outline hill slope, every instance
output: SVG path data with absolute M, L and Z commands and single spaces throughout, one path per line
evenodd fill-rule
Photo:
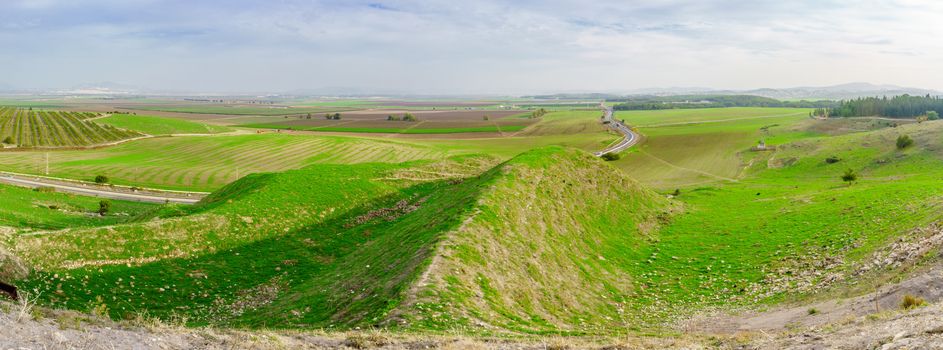
M 216 192 L 197 207 L 167 211 L 165 218 L 154 222 L 61 232 L 45 236 L 21 237 L 14 252 L 40 270 L 21 283 L 49 304 L 81 310 L 107 310 L 112 317 L 130 317 L 143 312 L 163 318 L 187 317 L 191 324 L 218 324 L 257 327 L 351 327 L 371 325 L 402 325 L 413 328 L 434 329 L 479 326 L 484 319 L 498 328 L 537 331 L 566 329 L 580 331 L 609 324 L 619 307 L 611 301 L 623 299 L 631 289 L 621 267 L 626 261 L 619 252 L 629 249 L 657 224 L 654 218 L 670 204 L 592 156 L 577 150 L 547 148 L 528 152 L 482 173 L 494 161 L 478 157 L 402 165 L 317 166 L 285 173 L 252 175 Z M 437 310 L 447 311 L 455 317 L 441 318 Z

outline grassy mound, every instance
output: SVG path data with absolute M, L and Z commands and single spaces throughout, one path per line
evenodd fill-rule
M 489 184 L 461 226 L 446 236 L 430 267 L 412 290 L 410 301 L 398 310 L 397 322 L 424 329 L 484 328 L 536 332 L 588 332 L 623 326 L 621 311 L 626 300 L 633 293 L 632 277 L 627 273 L 631 255 L 659 226 L 659 218 L 666 218 L 672 208 L 666 199 L 646 189 L 608 165 L 583 152 L 552 147 L 527 152 L 486 173 Z
M 14 252 L 40 270 L 20 284 L 52 305 L 82 310 L 105 310 L 113 317 L 131 317 L 143 313 L 163 318 L 185 317 L 192 324 L 221 324 L 254 327 L 350 327 L 373 325 L 400 325 L 428 329 L 471 327 L 486 319 L 503 328 L 536 331 L 562 329 L 584 330 L 584 325 L 605 326 L 619 309 L 612 301 L 626 296 L 628 278 L 620 267 L 626 262 L 620 252 L 631 248 L 658 224 L 653 220 L 669 203 L 586 153 L 556 147 L 530 151 L 485 172 L 493 160 L 473 156 L 434 164 L 319 166 L 281 173 L 252 175 L 221 189 L 193 208 L 167 209 L 164 220 L 27 237 L 19 239 Z M 443 320 L 428 308 L 447 310 L 455 317 Z

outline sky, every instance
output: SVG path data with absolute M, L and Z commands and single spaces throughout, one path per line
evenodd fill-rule
M 554 0 L 476 1 L 163 0 L 1 0 L 0 5 L 0 88 L 35 89 L 69 88 L 107 82 L 153 90 L 200 92 L 301 92 L 348 91 L 417 94 L 523 94 L 565 92 L 623 92 L 656 87 L 703 87 L 726 89 L 828 85 L 860 81 L 943 90 L 943 1 L 713 1 L 558 1 Z

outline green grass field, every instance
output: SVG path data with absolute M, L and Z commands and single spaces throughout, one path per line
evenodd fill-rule
M 49 152 L 50 176 L 89 180 L 100 174 L 107 176 L 116 184 L 187 190 L 213 190 L 250 173 L 294 169 L 313 164 L 345 164 L 371 162 L 393 163 L 421 159 L 435 159 L 444 157 L 448 152 L 417 144 L 405 144 L 392 141 L 328 136 L 269 134 L 162 137 L 141 140 L 103 149 L 75 151 Z M 24 173 L 40 173 L 44 171 L 47 152 L 0 152 L 0 164 L 6 170 Z
M 95 226 L 110 225 L 137 220 L 155 211 L 158 206 L 152 204 L 120 201 L 109 201 L 111 205 L 109 214 L 102 216 L 97 214 L 100 199 L 91 197 L 52 192 L 40 192 L 32 189 L 0 184 L 0 195 L 3 199 L 3 205 L 0 209 L 0 226 L 5 226 L 24 231 L 90 227 Z
M 762 139 L 772 146 L 801 138 L 815 136 L 821 134 L 804 130 L 798 130 L 794 127 L 809 119 L 807 109 L 756 108 L 716 108 L 681 110 L 616 112 L 615 118 L 624 119 L 630 125 L 642 125 L 636 127 L 644 137 L 644 142 L 628 151 L 624 158 L 615 164 L 631 176 L 655 188 L 666 189 L 710 183 L 737 180 L 750 160 L 749 149 Z
M 97 119 L 96 122 L 113 126 L 119 128 L 136 131 L 142 133 L 152 135 L 183 134 L 208 134 L 232 131 L 232 129 L 227 127 L 211 125 L 178 119 L 151 116 L 122 114 L 116 114 L 101 119 Z

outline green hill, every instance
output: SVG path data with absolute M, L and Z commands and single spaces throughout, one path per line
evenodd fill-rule
M 528 152 L 484 172 L 495 162 L 490 158 L 475 157 L 401 165 L 374 164 L 314 167 L 274 174 L 254 174 L 221 189 L 193 208 L 165 208 L 164 220 L 22 238 L 13 251 L 40 270 L 20 283 L 52 305 L 77 309 L 106 308 L 112 317 L 131 317 L 144 312 L 162 318 L 185 317 L 193 324 L 224 324 L 257 327 L 349 327 L 373 325 L 390 325 L 432 329 L 473 326 L 485 319 L 503 328 L 537 331 L 560 329 L 582 330 L 588 325 L 605 325 L 618 309 L 611 301 L 627 296 L 629 278 L 619 266 L 627 262 L 619 251 L 629 249 L 659 224 L 655 218 L 669 208 L 666 200 L 642 188 L 606 164 L 579 150 L 547 148 Z M 453 318 L 440 318 L 436 309 L 448 310 Z

